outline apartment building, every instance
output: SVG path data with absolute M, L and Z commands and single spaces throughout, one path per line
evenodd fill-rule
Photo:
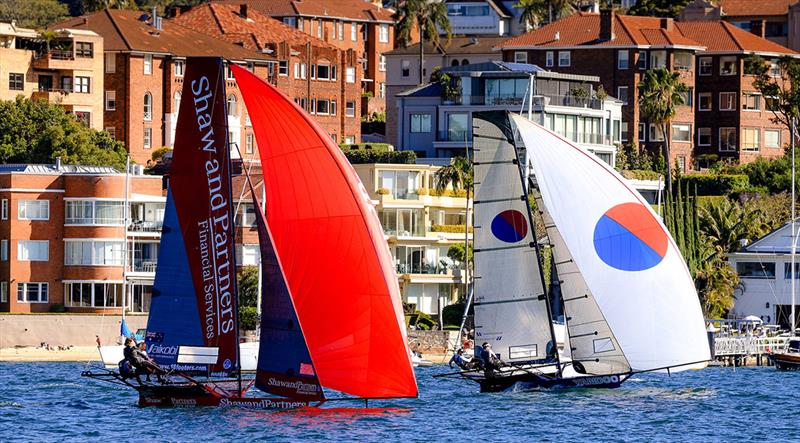
M 519 21 L 522 10 L 513 6 L 519 2 L 515 0 L 446 0 L 448 17 L 453 35 L 482 36 L 511 36 L 520 34 L 527 31 L 526 24 Z
M 383 54 L 395 48 L 395 42 L 393 10 L 382 7 L 381 1 L 351 0 L 225 0 L 225 3 L 238 4 L 247 4 L 252 9 L 282 21 L 286 24 L 314 37 L 320 39 L 345 51 L 351 49 L 355 51 L 357 59 L 362 65 L 363 77 L 359 79 L 364 94 L 372 97 L 365 97 L 362 107 L 362 114 L 366 115 L 376 112 L 384 112 L 386 107 L 386 76 L 387 68 Z
M 604 9 L 600 14 L 579 13 L 499 44 L 505 61 L 535 63 L 558 72 L 597 75 L 607 92 L 623 101 L 622 141 L 657 151 L 666 137 L 671 147 L 670 164 L 678 163 L 682 169 L 705 166 L 722 158 L 745 162 L 760 156 L 775 156 L 783 154 L 780 147 L 788 141 L 788 134 L 770 121 L 771 114 L 762 99 L 752 88 L 752 78 L 745 73 L 744 60 L 753 53 L 771 59 L 784 55 L 796 55 L 793 51 L 724 22 L 678 22 L 665 18 L 624 16 Z M 666 135 L 659 128 L 642 117 L 638 101 L 638 84 L 647 69 L 665 68 L 678 73 L 688 90 Z
M 534 120 L 585 148 L 613 166 L 621 136 L 622 102 L 611 97 L 596 99 L 596 89 L 601 79 L 596 76 L 557 73 L 548 71 L 535 65 L 494 61 L 446 68 L 445 72 L 452 77 L 455 90 L 448 94 L 440 83 L 432 83 L 398 94 L 398 146 L 416 151 L 419 157 L 449 158 L 457 155 L 464 156 L 465 149 L 472 144 L 472 116 L 475 111 L 504 110 L 517 113 L 531 111 Z M 532 106 L 528 106 L 532 96 Z
M 695 21 L 724 20 L 746 31 L 796 51 L 800 49 L 800 3 L 796 0 L 770 0 L 754 1 L 732 0 L 692 0 L 681 12 L 679 17 L 681 21 Z
M 130 312 L 148 311 L 165 203 L 161 176 L 125 175 L 111 168 L 103 167 L 52 165 L 0 165 L 0 312 L 46 312 L 58 305 L 65 307 L 68 312 L 120 312 L 124 294 Z M 126 193 L 131 215 L 126 219 Z
M 104 109 L 104 128 L 117 139 L 123 141 L 133 160 L 140 164 L 147 164 L 151 159 L 152 151 L 164 146 L 173 147 L 174 133 L 181 96 L 186 56 L 222 56 L 231 63 L 241 64 L 274 84 L 280 70 L 278 60 L 272 55 L 249 49 L 215 38 L 202 31 L 191 29 L 161 18 L 153 13 L 144 13 L 140 11 L 109 9 L 68 20 L 57 26 L 92 31 L 101 36 L 105 42 L 103 51 L 105 84 L 103 93 Z M 257 157 L 257 150 L 249 140 L 253 140 L 252 129 L 247 124 L 243 102 L 232 74 L 229 70 L 226 74 L 227 82 L 230 139 L 239 143 L 243 155 Z
M 310 113 L 331 136 L 334 141 L 352 144 L 360 141 L 360 126 L 361 86 L 359 80 L 364 76 L 355 49 L 344 50 L 311 36 L 250 8 L 247 4 L 237 5 L 218 3 L 207 3 L 178 14 L 170 21 L 191 29 L 202 29 L 208 35 L 263 54 L 270 54 L 277 59 L 277 75 L 272 75 L 275 86 Z M 252 153 L 255 142 L 247 131 L 243 152 Z
M 103 57 L 104 49 L 102 37 L 93 32 L 79 29 L 59 28 L 54 30 L 55 35 L 43 37 L 41 33 L 33 29 L 21 28 L 12 23 L 0 23 L 0 96 L 0 100 L 13 100 L 20 95 L 30 99 L 46 101 L 59 104 L 89 126 L 98 130 L 103 130 Z
M 414 304 L 418 310 L 429 314 L 438 315 L 444 307 L 458 299 L 459 294 L 463 294 L 463 272 L 461 263 L 455 262 L 447 257 L 448 250 L 453 244 L 464 243 L 467 212 L 467 200 L 464 194 L 448 189 L 441 195 L 434 195 L 434 176 L 439 167 L 425 164 L 355 164 L 354 168 L 374 202 L 394 261 L 404 302 Z

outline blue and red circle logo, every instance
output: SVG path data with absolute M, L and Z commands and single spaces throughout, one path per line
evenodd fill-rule
M 624 203 L 615 206 L 605 212 L 596 224 L 594 232 L 594 247 L 599 257 L 608 265 L 616 269 L 627 271 L 642 271 L 656 266 L 663 260 L 668 248 L 668 236 L 647 208 L 638 203 Z
M 512 243 L 518 242 L 525 238 L 528 232 L 528 223 L 526 217 L 520 211 L 514 210 L 506 210 L 495 216 L 491 223 L 491 230 L 494 236 L 503 242 Z

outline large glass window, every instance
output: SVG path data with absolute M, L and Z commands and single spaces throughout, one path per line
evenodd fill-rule
M 720 75 L 736 75 L 738 71 L 738 62 L 736 56 L 729 56 L 727 57 L 720 57 Z
M 79 281 L 64 283 L 64 290 L 67 307 L 122 307 L 123 283 L 96 282 L 92 281 L 83 282 Z
M 410 114 L 410 129 L 412 133 L 427 133 L 431 132 L 431 114 Z
M 45 240 L 18 240 L 18 255 L 17 259 L 20 261 L 49 261 L 49 241 Z
M 737 262 L 736 267 L 739 277 L 753 279 L 775 279 L 775 262 Z
M 650 64 L 651 68 L 655 69 L 662 68 L 667 68 L 667 56 L 666 51 L 660 50 L 658 51 L 651 51 L 650 56 Z
M 691 142 L 691 124 L 680 123 L 676 123 L 672 125 L 671 137 L 673 141 L 678 142 Z
M 44 303 L 48 302 L 48 283 L 40 282 L 17 282 L 17 301 L 25 303 Z
M 742 100 L 742 110 L 752 110 L 756 111 L 760 110 L 761 94 L 750 92 L 744 92 Z
M 692 62 L 693 54 L 689 52 L 675 52 L 674 55 L 674 65 L 675 69 L 680 70 L 691 70 L 692 66 Z
M 486 103 L 489 105 L 510 105 L 521 104 L 528 90 L 529 80 L 526 78 L 513 79 L 486 79 L 485 86 Z
M 23 220 L 49 220 L 49 201 L 45 200 L 20 200 L 18 203 L 18 219 Z
M 65 240 L 65 265 L 73 266 L 78 265 L 100 266 L 104 265 L 117 266 L 122 266 L 124 263 L 124 249 L 125 245 L 124 241 L 83 241 Z
M 420 187 L 418 179 L 419 173 L 416 171 L 398 171 L 384 170 L 379 172 L 380 187 L 386 190 L 396 199 L 418 199 L 417 190 Z
M 723 152 L 732 152 L 737 150 L 737 143 L 736 128 L 730 127 L 719 128 L 719 150 Z
M 781 148 L 781 131 L 776 129 L 764 129 L 764 146 L 767 148 Z
M 69 200 L 65 201 L 66 213 L 66 219 L 65 224 L 70 225 L 80 224 L 101 225 L 124 225 L 124 201 Z
M 131 243 L 129 247 L 132 252 L 131 261 L 132 270 L 136 272 L 155 273 L 156 269 L 159 251 L 160 246 L 158 242 L 148 241 L 149 242 L 136 241 Z
M 381 24 L 379 28 L 379 42 L 384 43 L 388 43 L 389 41 L 389 25 L 387 24 Z
M 423 221 L 424 214 L 422 210 L 412 209 L 385 209 L 379 211 L 378 214 L 385 232 L 387 235 L 406 236 L 425 236 Z
M 465 113 L 450 113 L 448 116 L 448 141 L 466 141 L 468 136 L 469 115 Z
M 629 56 L 630 52 L 627 50 L 619 50 L 618 53 L 617 65 L 618 69 L 623 70 L 627 70 L 629 67 Z
M 756 152 L 760 150 L 760 128 L 746 127 L 742 127 L 742 150 L 747 151 Z

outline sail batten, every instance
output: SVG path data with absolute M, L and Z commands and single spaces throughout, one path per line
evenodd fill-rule
M 527 148 L 543 203 L 553 222 L 563 242 L 563 246 L 555 245 L 554 252 L 561 250 L 568 252 L 608 325 L 630 367 L 637 371 L 678 366 L 710 359 L 710 353 L 697 294 L 685 263 L 667 230 L 647 203 L 616 171 L 592 154 L 529 120 L 515 115 L 513 120 Z M 612 338 L 604 342 L 592 342 L 593 350 L 602 351 L 616 347 Z M 556 259 L 561 262 L 570 258 L 564 256 Z

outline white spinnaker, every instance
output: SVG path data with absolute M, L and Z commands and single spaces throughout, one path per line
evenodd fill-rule
M 474 254 L 475 276 L 474 284 L 476 344 L 489 342 L 505 361 L 530 361 L 546 359 L 549 344 L 552 353 L 554 349 L 550 327 L 551 322 L 544 293 L 525 194 L 519 169 L 515 145 L 508 142 L 498 124 L 510 129 L 510 122 L 505 114 L 497 112 L 486 115 L 498 116 L 498 121 L 485 120 L 479 112 L 473 115 L 474 177 L 475 183 L 474 216 Z M 498 215 L 506 211 L 513 211 L 522 216 L 515 227 L 518 232 L 526 232 L 517 242 L 502 241 L 493 233 L 492 223 Z
M 624 178 L 594 155 L 536 124 L 517 115 L 512 115 L 526 146 L 543 200 L 550 214 L 632 368 L 639 371 L 679 366 L 711 359 L 698 297 L 684 260 L 663 224 L 639 193 L 628 185 Z M 636 271 L 620 270 L 606 264 L 595 251 L 594 238 L 595 226 L 607 210 L 624 203 L 636 203 L 644 206 L 667 237 L 667 248 L 662 260 L 652 268 Z

